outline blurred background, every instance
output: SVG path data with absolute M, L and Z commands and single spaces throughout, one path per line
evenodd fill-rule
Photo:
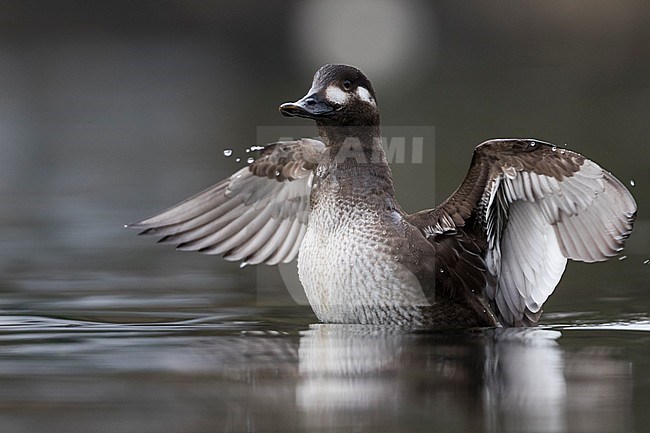
M 650 393 L 648 353 L 650 229 L 646 209 L 650 194 L 648 139 L 650 127 L 650 2 L 600 0 L 525 2 L 363 0 L 235 1 L 1 0 L 0 5 L 0 388 L 1 431 L 128 431 L 216 431 L 297 431 L 378 431 L 481 431 L 564 431 L 647 431 Z M 581 152 L 613 172 L 632 192 L 640 206 L 638 222 L 622 257 L 596 265 L 572 263 L 547 305 L 543 323 L 563 330 L 530 342 L 516 334 L 503 345 L 488 334 L 486 341 L 458 336 L 400 336 L 317 326 L 309 308 L 296 304 L 275 267 L 246 268 L 209 256 L 177 252 L 122 227 L 164 209 L 225 177 L 245 165 L 247 147 L 259 144 L 260 131 L 298 131 L 308 123 L 279 116 L 278 104 L 302 97 L 321 64 L 338 62 L 357 65 L 373 80 L 386 128 L 416 127 L 436 131 L 423 150 L 423 163 L 393 165 L 398 198 L 408 212 L 436 205 L 455 189 L 465 174 L 475 145 L 489 138 L 521 137 L 545 140 Z M 289 266 L 281 274 L 296 285 Z
M 493 137 L 535 137 L 581 152 L 616 174 L 632 191 L 640 205 L 639 220 L 626 252 L 628 259 L 595 266 L 572 264 L 558 291 L 548 306 L 593 302 L 596 297 L 647 296 L 649 230 L 643 208 L 650 195 L 647 147 L 650 127 L 650 4 L 641 1 L 582 1 L 508 2 L 330 1 L 5 1 L 0 2 L 0 235 L 4 247 L 0 255 L 0 285 L 21 300 L 12 305 L 10 295 L 1 300 L 8 308 L 40 309 L 36 296 L 24 300 L 24 290 L 37 290 L 43 297 L 65 303 L 99 295 L 139 298 L 147 288 L 167 288 L 191 298 L 197 288 L 213 299 L 224 286 L 240 289 L 255 287 L 259 272 L 268 284 L 282 286 L 275 269 L 244 269 L 213 257 L 177 253 L 122 229 L 122 225 L 155 213 L 227 176 L 244 164 L 244 149 L 257 143 L 259 127 L 305 126 L 305 121 L 280 117 L 277 105 L 304 95 L 318 66 L 333 62 L 352 63 L 366 72 L 377 89 L 384 125 L 434 126 L 435 145 L 424 148 L 423 163 L 394 165 L 398 197 L 407 210 L 414 211 L 437 204 L 455 189 L 464 176 L 474 145 Z M 269 302 L 289 302 L 282 290 L 271 292 Z M 224 149 L 233 149 L 233 157 L 225 158 Z

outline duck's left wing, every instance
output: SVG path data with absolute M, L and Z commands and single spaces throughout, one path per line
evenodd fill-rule
M 177 244 L 180 250 L 201 252 L 207 254 L 223 254 L 224 259 L 252 264 L 264 263 L 272 265 L 282 262 L 287 263 L 296 257 L 307 227 L 312 176 L 325 150 L 325 145 L 320 141 L 309 139 L 274 143 L 266 146 L 257 160 L 238 171 L 228 178 L 161 213 L 126 227 L 145 230 L 140 234 L 164 236 L 159 242 Z
M 567 259 L 589 262 L 606 260 L 621 251 L 625 240 L 631 232 L 637 209 L 634 199 L 621 182 L 594 162 L 577 153 L 535 140 L 490 140 L 476 147 L 468 174 L 456 192 L 435 209 L 422 211 L 410 216 L 410 220 L 433 242 L 439 242 L 446 236 L 452 236 L 460 229 L 486 243 L 485 266 L 494 279 L 488 279 L 483 293 L 493 305 L 499 318 L 508 325 L 532 324 L 538 320 L 542 306 L 561 278 Z

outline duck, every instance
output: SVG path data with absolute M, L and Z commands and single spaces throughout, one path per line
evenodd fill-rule
M 544 303 L 557 287 L 568 261 L 601 262 L 619 254 L 632 230 L 637 210 L 633 196 L 615 176 L 579 153 L 536 139 L 491 139 L 475 147 L 467 174 L 457 190 L 436 207 L 407 214 L 396 199 L 392 173 L 382 146 L 380 116 L 376 92 L 367 76 L 355 66 L 328 63 L 317 71 L 305 97 L 279 106 L 281 115 L 311 119 L 317 126 L 319 139 L 307 138 L 264 145 L 257 159 L 228 178 L 162 212 L 126 227 L 140 229 L 142 234 L 159 236 L 161 243 L 177 245 L 177 249 L 221 256 L 226 260 L 251 264 L 277 265 L 298 259 L 298 273 L 310 306 L 321 323 L 390 325 L 435 328 L 521 327 L 538 325 Z

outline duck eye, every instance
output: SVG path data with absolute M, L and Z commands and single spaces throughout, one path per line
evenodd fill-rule
M 350 90 L 352 86 L 352 84 L 350 80 L 345 80 L 342 82 L 342 86 L 343 86 L 345 90 Z

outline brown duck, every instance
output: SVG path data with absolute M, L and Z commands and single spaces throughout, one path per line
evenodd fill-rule
M 290 262 L 298 256 L 299 275 L 310 303 L 320 321 L 334 323 L 390 324 L 433 327 L 522 326 L 537 324 L 544 303 L 561 279 L 568 259 L 587 262 L 603 261 L 619 253 L 632 229 L 636 213 L 636 202 L 619 180 L 592 161 L 574 152 L 532 139 L 503 139 L 486 141 L 476 147 L 468 173 L 458 189 L 438 207 L 410 214 L 402 210 L 395 197 L 392 175 L 381 146 L 380 117 L 374 88 L 366 76 L 357 68 L 345 65 L 325 65 L 316 73 L 307 95 L 298 101 L 280 105 L 281 114 L 314 119 L 322 141 L 306 139 L 268 144 L 257 160 L 226 179 L 162 213 L 129 226 L 145 230 L 141 233 L 162 236 L 161 242 L 179 244 L 177 249 L 222 255 L 226 259 L 250 264 Z

